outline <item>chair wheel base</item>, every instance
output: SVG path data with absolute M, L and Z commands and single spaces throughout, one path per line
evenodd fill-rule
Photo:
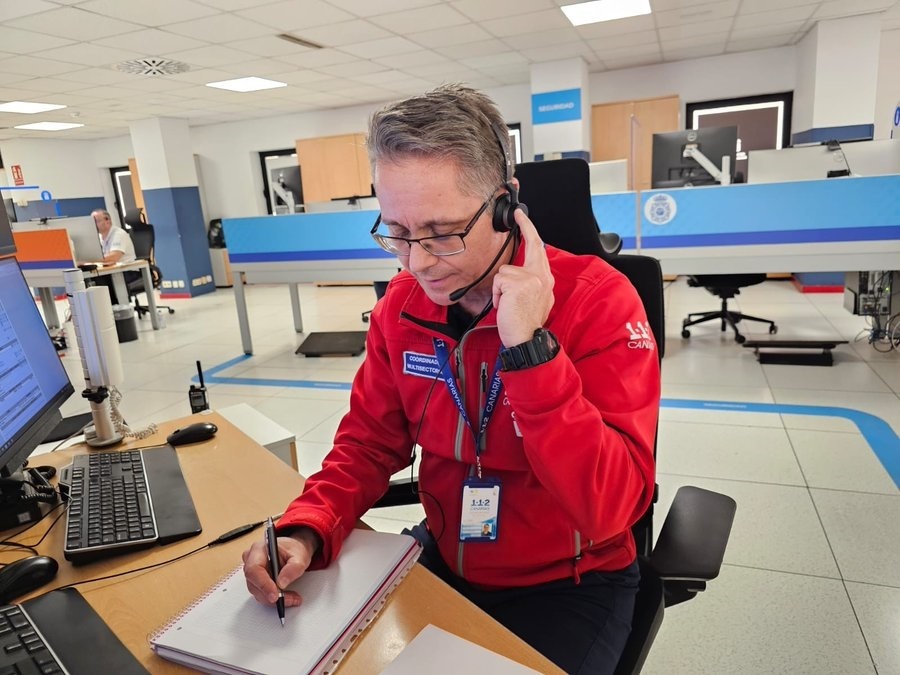
M 691 332 L 687 329 L 682 329 L 681 334 L 682 338 L 686 338 L 684 339 L 690 338 Z
M 741 344 L 745 343 L 746 341 L 746 337 L 740 334 L 736 334 L 734 339 L 736 343 Z
M 772 334 L 776 334 L 778 331 L 778 329 L 776 325 L 774 324 L 769 327 L 769 333 Z

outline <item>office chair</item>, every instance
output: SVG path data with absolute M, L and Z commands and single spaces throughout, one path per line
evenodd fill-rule
M 658 488 L 646 513 L 631 527 L 636 543 L 641 576 L 630 633 L 614 675 L 634 675 L 640 672 L 663 619 L 665 608 L 688 600 L 706 588 L 706 582 L 718 577 L 736 509 L 735 501 L 728 496 L 690 486 L 683 486 L 678 490 L 654 546 L 653 541 L 653 506 L 657 499 Z M 634 255 L 615 255 L 597 245 L 597 227 L 592 214 L 589 220 L 584 214 L 583 203 L 590 204 L 588 183 L 568 200 L 555 200 L 559 193 L 543 191 L 559 189 L 564 176 L 577 181 L 573 160 L 567 159 L 520 165 L 516 173 L 522 183 L 520 197 L 528 206 L 537 230 L 545 242 L 574 253 L 598 255 L 627 277 L 638 292 L 658 347 L 658 357 L 662 359 L 665 349 L 665 321 L 662 272 L 658 261 L 648 256 Z M 399 479 L 392 481 L 386 493 L 374 507 L 393 506 L 418 502 L 414 481 Z M 534 211 L 531 204 L 545 204 L 556 201 L 554 220 L 546 220 L 543 210 Z M 574 250 L 557 242 L 571 242 Z M 573 206 L 571 212 L 564 207 L 570 201 Z
M 761 322 L 769 325 L 769 334 L 777 334 L 777 327 L 774 321 L 728 309 L 728 300 L 740 294 L 740 289 L 746 287 L 759 284 L 766 280 L 766 274 L 762 273 L 755 274 L 728 274 L 694 275 L 688 277 L 688 285 L 694 287 L 703 287 L 709 292 L 721 299 L 721 310 L 689 313 L 682 323 L 682 338 L 689 338 L 691 334 L 688 327 L 709 321 L 720 320 L 721 324 L 721 331 L 725 332 L 729 325 L 734 332 L 736 343 L 743 344 L 747 339 L 739 331 L 737 325 L 742 320 Z
M 383 281 L 377 281 L 373 283 L 376 296 L 376 301 L 381 299 L 386 292 L 387 288 L 389 282 Z M 368 323 L 373 309 L 362 311 L 361 319 L 364 323 Z
M 617 233 L 601 232 L 594 215 L 591 200 L 589 166 L 583 159 L 568 158 L 559 160 L 525 163 L 516 166 L 515 175 L 520 181 L 519 200 L 528 206 L 529 216 L 535 224 L 542 223 L 544 229 L 538 228 L 544 241 L 553 246 L 576 254 L 597 255 L 608 262 L 618 254 L 622 247 L 622 239 Z
M 149 294 L 160 288 L 163 274 L 155 263 L 155 232 L 152 224 L 146 223 L 141 209 L 136 209 L 127 212 L 124 219 L 126 224 L 130 229 L 130 234 L 135 251 L 136 258 L 148 261 L 152 282 L 152 288 L 146 290 L 142 275 L 127 282 L 126 286 L 130 297 L 134 298 L 134 308 L 140 318 L 149 313 L 150 309 L 140 304 L 138 294 L 144 292 Z M 175 313 L 174 308 L 166 305 L 157 305 L 157 309 L 166 309 L 170 315 Z

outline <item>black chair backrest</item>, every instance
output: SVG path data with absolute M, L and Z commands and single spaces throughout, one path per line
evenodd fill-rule
M 568 158 L 559 160 L 525 163 L 517 165 L 515 175 L 520 181 L 519 201 L 527 205 L 530 219 L 534 222 L 544 241 L 558 248 L 580 255 L 596 255 L 608 261 L 611 255 L 601 246 L 599 236 L 600 231 L 593 212 L 590 191 L 589 165 L 582 159 Z
M 130 234 L 137 258 L 145 259 L 150 262 L 154 262 L 153 258 L 154 254 L 155 240 L 154 228 L 151 224 L 138 222 L 132 225 Z
M 665 350 L 665 320 L 662 271 L 658 260 L 649 256 L 626 254 L 621 254 L 609 260 L 609 264 L 626 276 L 638 292 L 644 307 L 650 327 L 657 342 L 659 359 L 663 358 Z
M 124 224 L 129 228 L 134 228 L 135 226 L 139 226 L 146 223 L 143 212 L 143 211 L 139 208 L 129 210 L 124 213 Z

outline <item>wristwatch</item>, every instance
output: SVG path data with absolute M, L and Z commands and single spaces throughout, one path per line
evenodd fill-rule
M 553 359 L 559 351 L 559 342 L 553 333 L 542 327 L 535 331 L 530 341 L 501 350 L 499 355 L 501 360 L 502 370 L 508 371 L 525 369 L 545 363 Z

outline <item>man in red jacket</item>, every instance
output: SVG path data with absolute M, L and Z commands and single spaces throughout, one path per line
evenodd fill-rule
M 638 578 L 635 545 L 630 528 L 648 508 L 654 489 L 653 447 L 660 396 L 658 356 L 640 299 L 627 279 L 597 257 L 572 255 L 543 244 L 517 197 L 506 127 L 494 103 L 481 93 L 455 84 L 380 109 L 371 119 L 368 146 L 381 213 L 371 232 L 380 246 L 396 255 L 403 267 L 372 314 L 365 361 L 353 382 L 350 411 L 341 422 L 331 452 L 277 525 L 281 572 L 276 583 L 268 576 L 264 544 L 258 541 L 243 556 L 248 589 L 261 603 L 274 604 L 278 593 L 310 568 L 328 565 L 357 521 L 385 492 L 391 475 L 411 463 L 416 442 L 423 448 L 418 487 L 427 518 L 410 532 L 424 545 L 423 564 L 568 672 L 600 673 L 613 671 L 629 632 Z M 296 593 L 285 592 L 288 606 L 301 603 Z

